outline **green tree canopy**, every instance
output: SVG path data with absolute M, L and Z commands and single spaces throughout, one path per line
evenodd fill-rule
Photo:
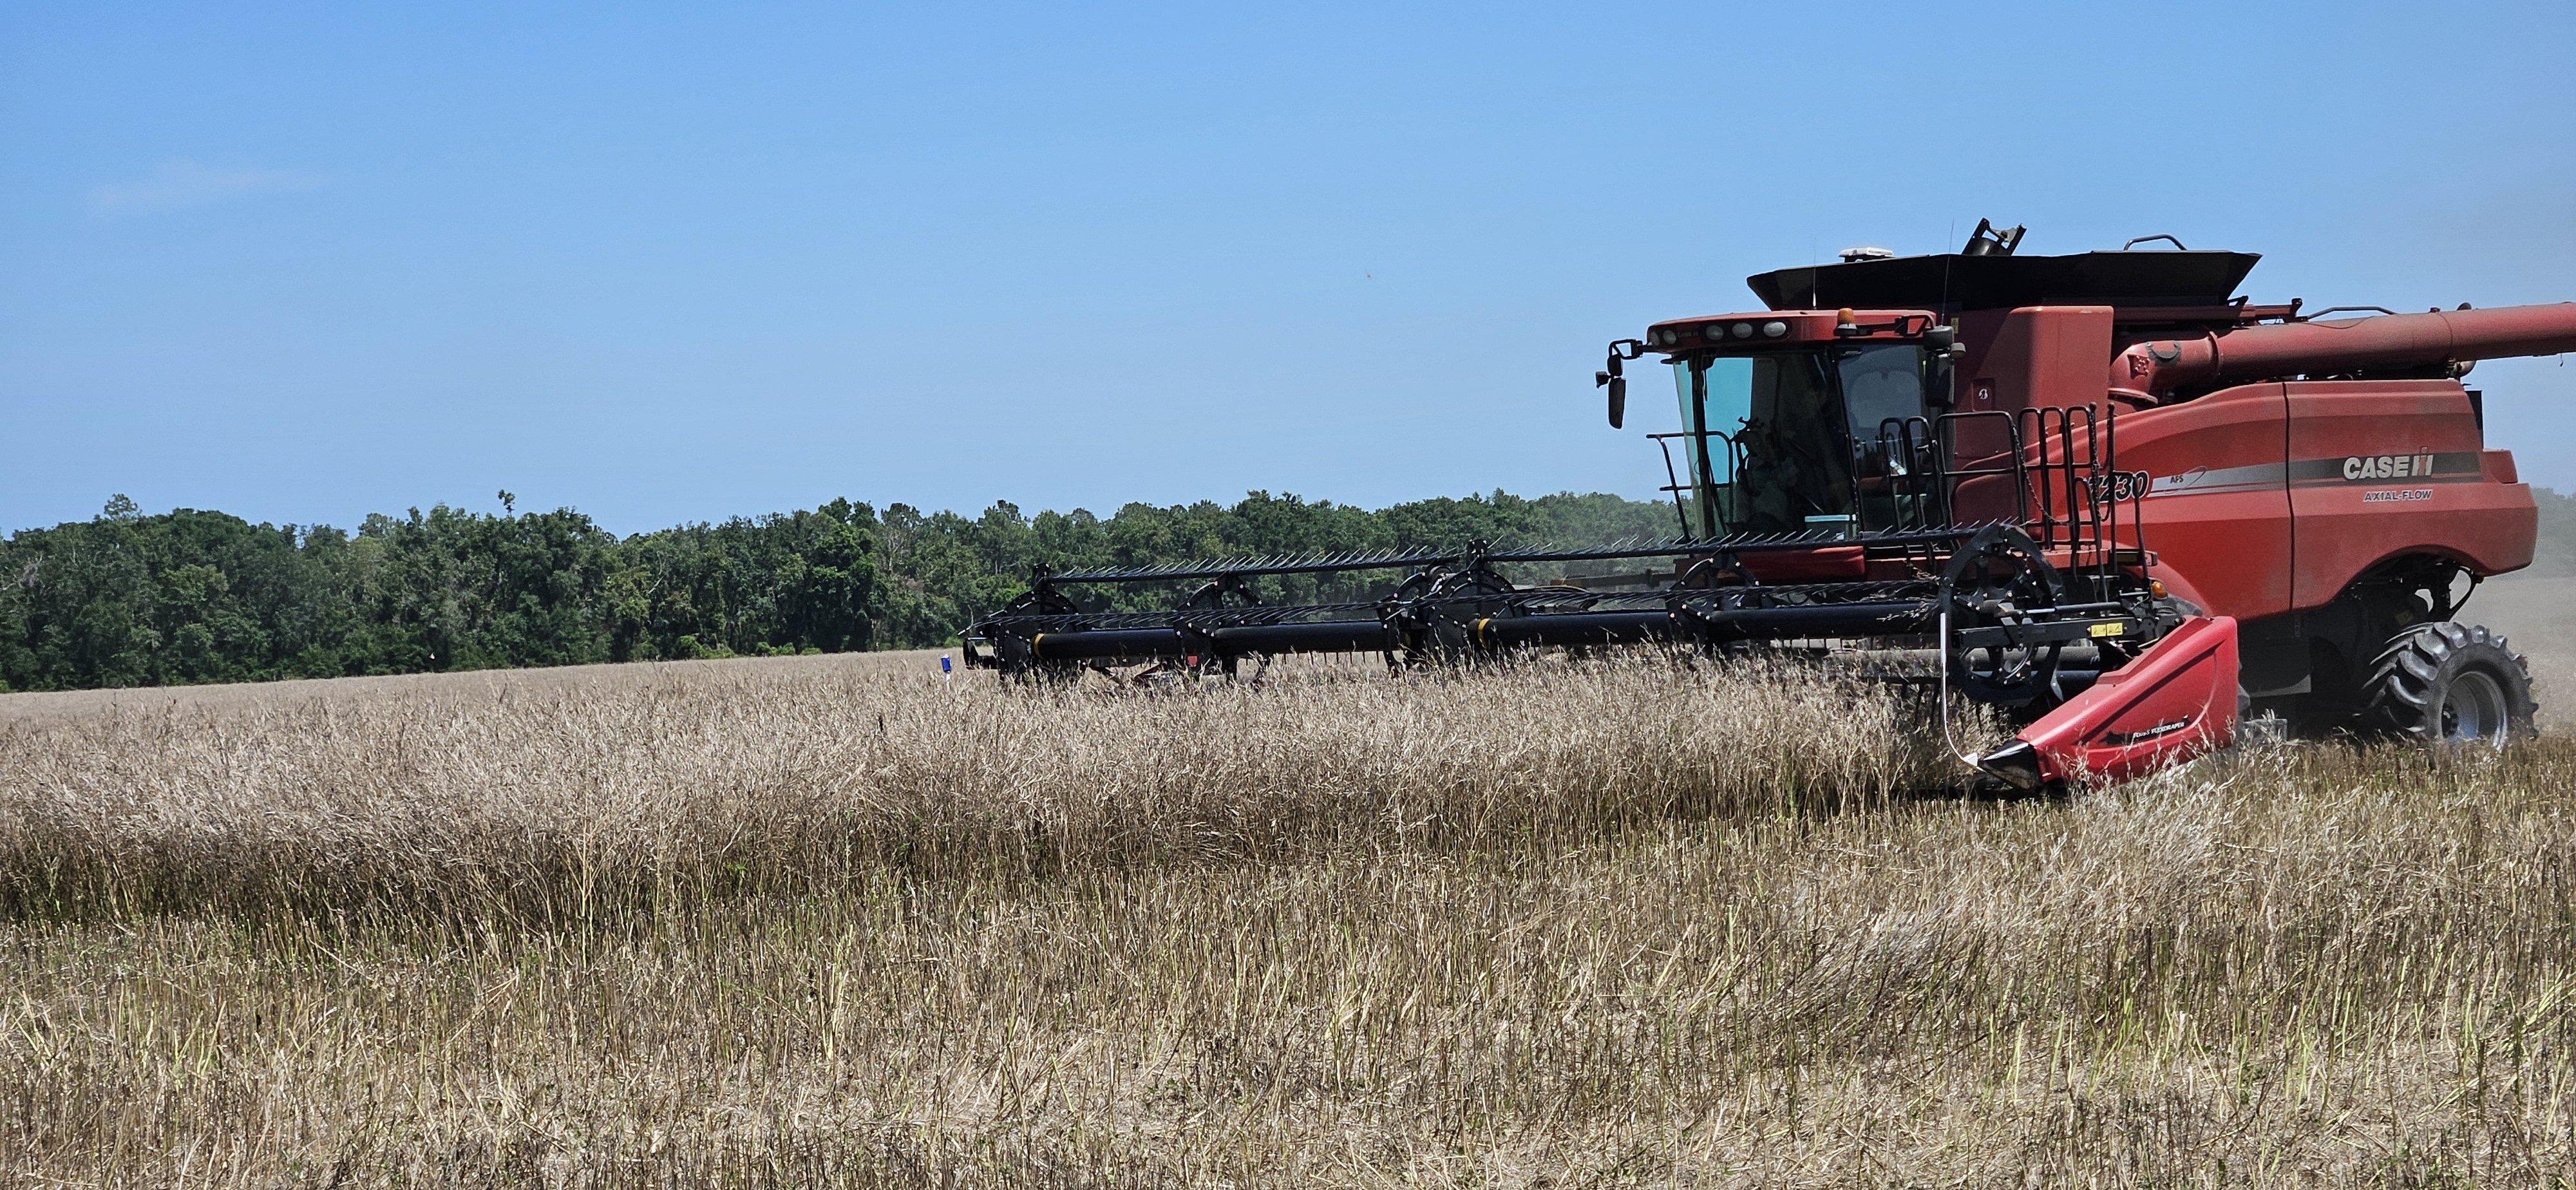
M 1470 540 L 1592 542 L 1669 532 L 1668 508 L 1607 495 L 1489 496 L 1429 500 L 1372 510 L 1255 491 L 1234 504 L 1126 505 L 1105 520 L 1086 510 L 1026 512 L 1004 500 L 973 516 L 836 500 L 809 510 L 676 527 L 620 538 L 573 509 L 520 513 L 507 492 L 499 516 L 442 505 L 367 518 L 352 532 L 326 526 L 253 524 L 225 513 L 185 509 L 147 516 L 121 495 L 91 520 L 20 531 L 0 545 L 0 685 L 17 690 L 153 685 L 940 645 L 1023 590 L 1033 569 L 1427 545 L 1450 548 Z M 1372 578 L 1274 580 L 1274 598 L 1366 599 Z M 1132 589 L 1099 595 L 1117 606 L 1149 606 L 1170 592 Z

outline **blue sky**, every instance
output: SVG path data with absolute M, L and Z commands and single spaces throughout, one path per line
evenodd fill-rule
M 1950 249 L 1982 215 L 2031 226 L 2026 252 L 2085 251 L 2151 232 L 2267 254 L 2246 288 L 2259 298 L 2414 308 L 2576 299 L 2576 5 L 1983 6 L 1850 4 L 1741 6 L 788 7 L 10 5 L 0 9 L 0 404 L 10 426 L 0 528 L 90 516 L 113 493 L 280 522 L 338 522 L 430 503 L 581 507 L 620 532 L 849 498 L 971 510 L 1005 497 L 1031 509 L 1234 497 L 1251 487 L 1365 504 L 1482 490 L 1651 492 L 1662 470 L 1639 428 L 1607 430 L 1590 379 L 1603 343 L 1660 317 L 1752 307 L 1742 277 L 1867 242 L 1909 253 Z M 2492 438 L 2518 450 L 2526 478 L 2576 489 L 2576 376 L 2556 359 L 2482 364 Z

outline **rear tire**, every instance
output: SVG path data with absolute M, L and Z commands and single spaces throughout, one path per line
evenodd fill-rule
M 2526 662 L 2486 628 L 2447 621 L 2413 625 L 2395 635 L 2375 660 L 2367 687 L 2366 723 L 2393 736 L 2429 745 L 2483 742 L 2492 746 L 2533 734 L 2534 707 Z

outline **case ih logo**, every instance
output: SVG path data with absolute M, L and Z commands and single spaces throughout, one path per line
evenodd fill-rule
M 2389 456 L 2355 456 L 2344 459 L 2342 465 L 2342 477 L 2348 481 L 2378 480 L 2428 475 L 2433 471 L 2435 457 L 2431 454 L 2414 454 Z

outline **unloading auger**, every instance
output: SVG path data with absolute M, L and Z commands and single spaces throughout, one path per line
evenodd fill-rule
M 2528 671 L 2497 636 L 2453 619 L 2480 579 L 2529 564 L 2538 514 L 2508 452 L 2484 447 L 2482 397 L 2459 383 L 2475 360 L 2576 349 L 2576 303 L 2329 320 L 2230 295 L 2260 257 L 2135 240 L 2118 251 L 2016 256 L 2023 231 L 1982 224 L 1960 253 L 1900 258 L 1873 249 L 1749 279 L 1766 311 L 1667 320 L 1613 344 L 1601 373 L 1614 429 L 1625 424 L 1628 364 L 1655 353 L 1671 368 L 1681 429 L 1647 436 L 1663 449 L 1675 536 L 1576 549 L 1468 546 L 1039 573 L 1026 593 L 964 633 L 966 662 L 1021 677 L 1143 672 L 1234 675 L 1287 653 L 1378 653 L 1397 668 L 1543 649 L 1652 644 L 1713 653 L 1752 650 L 1921 658 L 1946 692 L 1994 705 L 2023 726 L 2009 744 L 1968 760 L 1992 780 L 2025 791 L 2087 777 L 2121 780 L 2229 742 L 2245 712 L 2309 732 L 2376 731 L 2430 740 L 2500 740 L 2530 728 Z M 1130 611 L 1118 588 L 1187 590 L 1171 607 Z M 1293 583 L 1368 596 L 1302 603 L 1277 597 Z

